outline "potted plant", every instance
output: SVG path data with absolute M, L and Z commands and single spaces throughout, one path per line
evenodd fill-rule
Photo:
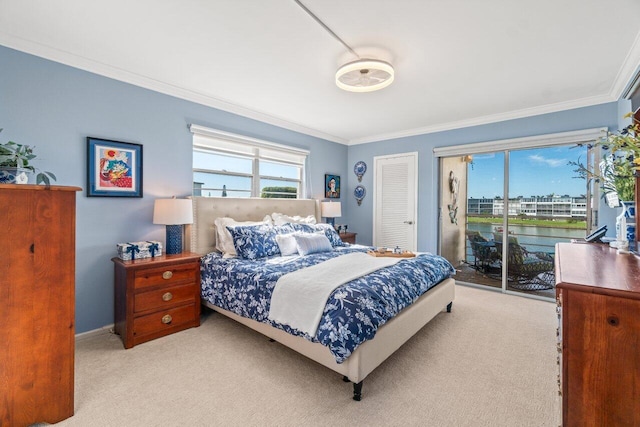
M 17 142 L 9 141 L 0 145 L 0 183 L 6 183 L 28 184 L 30 174 L 35 174 L 37 169 L 30 162 L 36 157 L 31 146 L 15 143 Z M 52 173 L 47 171 L 43 171 L 36 174 L 36 184 L 43 183 L 48 186 L 51 180 L 56 180 L 56 176 Z
M 599 146 L 608 151 L 597 168 L 590 168 L 579 162 L 569 162 L 577 167 L 576 171 L 582 177 L 599 183 L 609 206 L 614 207 L 620 206 L 620 202 L 630 202 L 635 200 L 636 177 L 640 174 L 640 122 L 631 112 L 623 117 L 627 118 L 632 117 L 632 124 L 615 133 L 610 133 L 596 142 L 593 147 Z

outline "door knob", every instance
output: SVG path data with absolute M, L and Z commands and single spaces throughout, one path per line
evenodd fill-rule
M 405 224 L 407 224 L 411 225 L 415 222 L 411 221 L 404 221 Z

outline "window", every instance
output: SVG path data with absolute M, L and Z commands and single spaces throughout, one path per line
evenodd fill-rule
M 209 197 L 251 197 L 274 198 L 304 198 L 304 191 L 305 164 L 309 151 L 206 128 L 191 124 L 190 129 L 193 134 L 193 195 Z

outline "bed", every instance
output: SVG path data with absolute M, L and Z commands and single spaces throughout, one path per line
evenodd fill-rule
M 211 291 L 211 275 L 205 270 L 207 266 L 216 265 L 219 271 L 232 272 L 241 267 L 240 261 L 224 259 L 216 253 L 216 229 L 214 221 L 218 218 L 230 217 L 237 221 L 259 221 L 274 212 L 305 217 L 311 215 L 319 218 L 319 203 L 314 200 L 284 199 L 245 199 L 193 197 L 194 223 L 188 227 L 186 232 L 187 246 L 193 252 L 202 254 L 203 274 L 203 293 L 202 304 L 257 331 L 342 375 L 344 381 L 353 382 L 353 400 L 361 400 L 363 380 L 377 367 L 442 310 L 451 311 L 454 294 L 454 281 L 448 274 L 422 294 L 415 297 L 414 302 L 402 309 L 392 318 L 383 320 L 372 338 L 357 342 L 353 349 L 347 350 L 332 348 L 320 342 L 320 327 L 316 339 L 298 331 L 297 335 L 288 327 L 264 319 L 254 320 L 241 310 L 220 299 L 216 300 L 215 293 Z M 357 246 L 337 248 L 345 253 L 367 250 Z M 369 276 L 365 276 L 353 282 L 365 282 Z M 391 269 L 406 265 L 398 263 L 388 269 Z M 327 259 L 334 254 L 321 254 Z M 228 276 L 227 282 L 232 281 L 234 276 Z

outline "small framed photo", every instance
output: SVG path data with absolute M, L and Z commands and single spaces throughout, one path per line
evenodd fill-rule
M 325 198 L 340 198 L 340 176 L 331 174 L 325 174 Z
M 87 170 L 87 197 L 142 197 L 142 145 L 95 138 L 87 136 L 87 151 L 88 155 Z

